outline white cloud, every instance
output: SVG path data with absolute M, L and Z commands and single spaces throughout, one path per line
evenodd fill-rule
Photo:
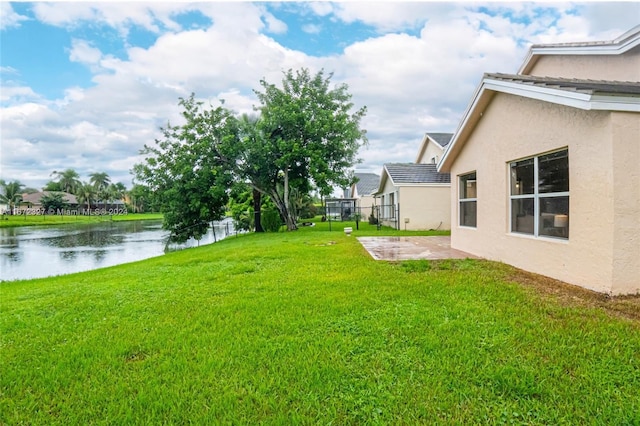
M 359 22 L 376 27 L 380 32 L 391 31 L 396 31 L 405 29 L 418 27 L 433 16 L 445 16 L 452 10 L 456 8 L 457 3 L 449 2 L 404 2 L 400 3 L 392 2 L 343 2 L 341 3 L 335 3 L 333 12 L 338 19 L 348 23 Z
M 51 25 L 65 27 L 74 27 L 84 22 L 90 22 L 94 24 L 103 24 L 118 29 L 121 33 L 126 34 L 130 26 L 136 25 L 155 33 L 161 32 L 160 26 L 170 30 L 176 31 L 180 30 L 180 26 L 175 22 L 174 16 L 180 13 L 192 10 L 192 5 L 180 2 L 128 2 L 124 3 L 118 2 L 90 3 L 66 2 L 39 2 L 34 4 L 33 10 L 38 20 Z
M 302 30 L 306 33 L 311 34 L 319 34 L 322 30 L 322 26 L 315 24 L 306 24 L 302 26 Z
M 98 49 L 90 45 L 90 43 L 84 40 L 80 40 L 74 39 L 72 42 L 72 47 L 70 51 L 69 57 L 70 61 L 74 62 L 78 62 L 82 63 L 86 65 L 93 66 L 98 65 L 102 57 L 102 52 Z
M 113 180 L 130 184 L 129 168 L 140 159 L 137 151 L 160 136 L 159 128 L 179 119 L 178 97 L 195 96 L 216 106 L 223 98 L 226 106 L 239 113 L 251 113 L 257 101 L 252 89 L 259 89 L 259 80 L 279 83 L 284 69 L 305 67 L 334 73 L 334 83 L 348 83 L 356 108 L 366 105 L 369 111 L 362 124 L 368 130 L 369 146 L 360 153 L 365 162 L 357 168 L 379 173 L 383 163 L 413 161 L 424 132 L 453 132 L 484 72 L 516 72 L 531 43 L 614 38 L 633 26 L 626 24 L 636 5 L 616 5 L 610 10 L 597 3 L 580 6 L 537 3 L 497 3 L 482 9 L 476 3 L 377 3 L 355 2 L 335 3 L 313 2 L 297 6 L 305 14 L 312 13 L 326 20 L 363 23 L 377 28 L 379 35 L 346 46 L 342 54 L 318 58 L 284 47 L 268 35 L 286 33 L 288 24 L 278 18 L 277 10 L 269 11 L 263 3 L 94 3 L 34 3 L 35 16 L 51 25 L 73 28 L 84 22 L 109 25 L 125 36 L 133 25 L 155 32 L 158 37 L 150 47 L 128 47 L 124 56 L 116 57 L 101 49 L 85 36 L 73 39 L 68 60 L 86 66 L 92 73 L 91 87 L 67 87 L 63 99 L 46 100 L 23 83 L 3 81 L 1 119 L 2 143 L 2 178 L 18 179 L 31 186 L 42 186 L 52 171 L 73 167 L 85 178 L 92 171 L 107 171 Z M 177 14 L 197 9 L 214 23 L 209 28 L 181 29 L 176 20 Z M 303 20 L 306 31 L 315 32 L 321 24 Z M 2 78 L 19 72 L 4 66 Z M 622 23 L 613 22 L 616 14 Z
M 37 99 L 38 95 L 29 87 L 23 86 L 13 86 L 3 83 L 2 88 L 0 91 L 0 100 L 3 102 L 10 102 L 8 101 L 19 102 L 20 100 L 33 99 Z
M 29 19 L 29 18 L 25 16 L 19 14 L 14 11 L 10 3 L 0 2 L 0 30 L 5 30 L 11 28 L 19 27 L 22 24 L 20 23 Z
M 334 3 L 317 1 L 308 3 L 308 5 L 313 12 L 313 13 L 319 16 L 326 16 L 334 12 Z
M 283 34 L 287 32 L 288 28 L 287 24 L 283 21 L 278 19 L 269 12 L 264 12 L 264 20 L 266 24 L 267 30 L 269 33 L 276 34 Z

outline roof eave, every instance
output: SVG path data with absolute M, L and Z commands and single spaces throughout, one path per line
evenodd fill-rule
M 528 74 L 541 56 L 548 55 L 620 55 L 640 45 L 640 25 L 638 25 L 616 39 L 609 43 L 590 45 L 564 45 L 560 44 L 556 45 L 533 45 L 531 46 L 525 59 L 517 74 Z
M 586 110 L 601 110 L 627 112 L 640 112 L 640 96 L 617 96 L 606 94 L 595 94 L 579 92 L 571 92 L 550 87 L 542 87 L 497 79 L 485 76 L 470 103 L 454 136 L 437 167 L 438 172 L 450 172 L 452 163 L 455 158 L 464 145 L 469 135 L 482 117 L 484 109 L 489 103 L 495 93 L 499 92 L 524 97 Z
M 376 191 L 371 194 L 371 195 L 375 197 L 375 196 L 380 194 L 383 192 L 384 186 L 386 182 L 387 176 L 391 181 L 393 185 L 393 181 L 387 169 L 386 165 L 383 165 L 383 170 L 381 174 L 379 183 L 378 188 Z
M 451 140 L 445 150 L 442 157 L 438 163 L 436 168 L 438 172 L 449 172 L 453 159 L 464 143 L 459 141 L 465 138 L 472 128 L 473 129 L 482 116 L 482 112 L 477 112 L 478 106 L 486 106 L 493 94 L 486 91 L 484 87 L 484 77 L 475 91 L 470 103 L 466 109 L 458 126 Z
M 416 157 L 415 163 L 419 163 L 420 159 L 423 155 L 426 150 L 426 147 L 430 138 L 429 137 L 427 133 L 425 133 L 425 134 L 419 148 L 418 153 Z

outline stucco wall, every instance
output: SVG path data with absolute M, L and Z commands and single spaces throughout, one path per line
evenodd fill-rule
M 371 206 L 375 204 L 375 200 L 373 196 L 367 195 L 363 196 L 360 196 L 357 201 L 356 205 L 360 210 L 361 214 L 362 214 L 367 217 L 368 217 L 371 212 Z
M 443 150 L 435 144 L 433 142 L 429 142 L 426 147 L 426 148 L 418 160 L 417 163 L 423 164 L 427 164 L 432 163 L 431 159 L 435 156 L 437 156 L 438 162 L 442 158 Z
M 615 80 L 622 81 L 640 81 L 640 46 L 629 51 L 622 55 L 613 55 L 609 56 L 597 55 L 541 55 L 528 75 L 540 76 L 585 79 Z
M 448 230 L 451 228 L 450 203 L 451 193 L 450 186 L 447 185 L 443 186 L 432 186 L 400 187 L 399 192 L 399 198 L 400 210 L 399 215 L 400 229 L 413 230 L 429 230 L 433 229 Z M 409 223 L 405 223 L 405 218 L 409 218 Z
M 612 113 L 612 154 L 614 165 L 613 171 L 614 193 L 614 226 L 613 279 L 615 286 L 614 291 L 619 294 L 628 293 L 640 293 L 640 114 L 626 113 Z
M 632 238 L 619 243 L 619 233 L 629 232 L 637 223 L 630 218 L 639 216 L 638 203 L 632 202 L 614 208 L 618 190 L 625 194 L 633 193 L 632 185 L 638 188 L 638 179 L 626 188 L 613 188 L 616 178 L 629 177 L 628 168 L 637 165 L 637 146 L 630 142 L 637 130 L 639 114 L 618 114 L 612 122 L 612 113 L 600 111 L 585 111 L 505 94 L 497 94 L 486 110 L 473 133 L 451 167 L 452 185 L 451 207 L 453 247 L 486 258 L 505 262 L 514 266 L 598 291 L 613 294 L 629 293 L 630 287 L 623 285 L 620 276 L 628 277 L 637 272 L 637 251 L 628 250 L 633 243 Z M 569 156 L 570 203 L 570 236 L 568 240 L 538 238 L 510 233 L 508 162 L 558 149 L 568 146 Z M 475 170 L 477 174 L 477 229 L 458 227 L 458 176 Z M 614 266 L 622 263 L 629 264 L 622 272 L 614 272 Z M 620 222 L 613 222 L 619 216 L 627 219 Z

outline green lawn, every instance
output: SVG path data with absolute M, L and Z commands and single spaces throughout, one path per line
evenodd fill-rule
M 34 226 L 50 225 L 69 224 L 102 222 L 103 221 L 120 221 L 139 220 L 162 219 L 162 214 L 158 213 L 135 213 L 133 214 L 96 216 L 72 215 L 4 215 L 0 216 L 0 228 L 7 227 Z
M 215 244 L 126 265 L 54 278 L 0 284 L 0 424 L 391 424 L 576 424 L 631 425 L 640 423 L 640 322 L 587 302 L 558 284 L 558 293 L 541 291 L 532 283 L 536 278 L 501 264 L 481 260 L 385 262 L 373 261 L 356 240 L 322 224 L 295 232 L 232 237 Z M 366 226 L 354 234 L 378 235 L 378 231 Z

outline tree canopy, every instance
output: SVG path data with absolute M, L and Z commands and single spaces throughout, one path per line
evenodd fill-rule
M 163 139 L 155 141 L 155 146 L 146 145 L 141 152 L 147 156 L 144 162 L 135 165 L 133 170 L 138 180 L 147 184 L 157 197 L 164 217 L 164 227 L 172 232 L 172 239 L 179 242 L 193 237 L 199 239 L 207 230 L 211 221 L 223 218 L 228 198 L 228 189 L 232 180 L 232 171 L 225 165 L 229 162 L 221 154 L 220 147 L 231 146 L 235 133 L 235 120 L 228 110 L 220 107 L 204 111 L 201 103 L 195 102 L 193 94 L 189 99 L 180 99 L 180 105 L 185 109 L 183 113 L 185 124 L 176 126 L 168 125 L 163 130 Z
M 69 193 L 75 193 L 75 192 L 81 184 L 80 177 L 78 173 L 73 169 L 67 169 L 61 172 L 57 171 L 52 172 L 51 176 L 57 176 L 58 181 L 59 190 Z
M 16 180 L 7 182 L 3 180 L 0 180 L 0 202 L 6 204 L 9 208 L 8 213 L 12 215 L 16 204 L 22 200 L 22 193 L 24 186 L 23 184 Z
M 314 185 L 323 194 L 329 194 L 333 185 L 343 187 L 349 185 L 353 177 L 349 170 L 356 162 L 359 148 L 366 143 L 366 132 L 360 128 L 360 121 L 367 111 L 364 107 L 352 113 L 353 105 L 346 83 L 332 88 L 330 84 L 331 76 L 321 71 L 313 75 L 306 69 L 295 71 L 290 70 L 284 74 L 281 87 L 261 80 L 262 91 L 255 91 L 261 103 L 259 125 L 263 152 L 268 153 L 267 160 L 271 178 L 268 183 L 258 181 L 256 188 L 269 195 L 280 212 L 289 230 L 296 229 L 296 216 L 291 204 L 291 189 L 295 188 L 297 193 L 307 194 Z
M 187 99 L 180 99 L 185 124 L 163 128 L 164 140 L 156 140 L 155 146 L 145 146 L 141 152 L 147 156 L 144 162 L 135 166 L 133 172 L 138 180 L 147 184 L 158 196 L 165 218 L 165 227 L 172 230 L 192 229 L 184 235 L 198 237 L 206 231 L 205 223 L 221 216 L 228 196 L 231 181 L 249 186 L 252 190 L 254 210 L 259 210 L 262 195 L 268 196 L 289 230 L 297 229 L 297 217 L 301 201 L 314 187 L 324 194 L 330 193 L 333 185 L 344 187 L 352 182 L 352 176 L 349 170 L 356 163 L 358 150 L 366 141 L 365 131 L 360 128 L 360 121 L 367 111 L 364 107 L 354 111 L 347 85 L 330 86 L 332 76 L 321 71 L 313 75 L 306 69 L 285 72 L 280 86 L 260 80 L 261 90 L 254 91 L 260 103 L 256 108 L 257 116 L 238 116 L 223 107 L 205 107 L 202 102 L 196 102 L 194 95 Z M 256 217 L 256 229 L 260 230 L 260 219 Z

